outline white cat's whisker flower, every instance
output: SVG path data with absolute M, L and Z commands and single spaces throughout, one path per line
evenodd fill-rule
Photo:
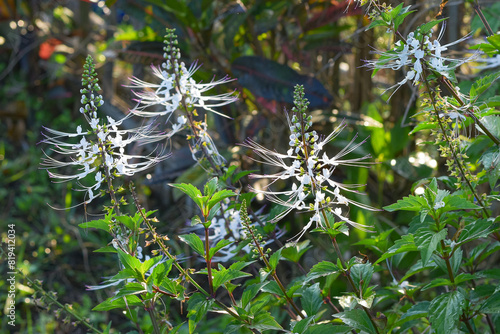
M 130 145 L 138 143 L 151 142 L 164 137 L 164 134 L 160 134 L 154 131 L 154 126 L 144 126 L 132 129 L 122 130 L 118 128 L 130 114 L 117 121 L 110 117 L 99 118 L 98 107 L 103 105 L 102 96 L 96 94 L 99 89 L 92 59 L 88 57 L 84 69 L 82 96 L 82 102 L 85 106 L 80 109 L 89 127 L 77 126 L 76 132 L 66 132 L 45 128 L 42 134 L 45 138 L 41 142 L 52 146 L 52 154 L 48 154 L 44 151 L 45 157 L 41 164 L 42 168 L 46 169 L 50 177 L 56 182 L 76 181 L 78 186 L 75 190 L 85 192 L 85 203 L 89 203 L 95 198 L 101 196 L 100 188 L 103 182 L 110 182 L 113 178 L 121 176 L 130 176 L 148 169 L 160 161 L 168 158 L 163 149 L 156 149 L 148 155 L 132 155 L 126 153 L 126 148 Z M 65 172 L 54 172 L 61 169 Z
M 364 209 L 377 210 L 366 205 L 349 199 L 341 194 L 339 190 L 355 193 L 359 193 L 356 189 L 364 185 L 345 185 L 331 179 L 333 173 L 338 166 L 359 167 L 368 167 L 370 155 L 349 159 L 344 157 L 358 149 L 365 141 L 355 144 L 356 136 L 342 149 L 334 157 L 329 158 L 327 153 L 323 151 L 327 144 L 339 135 L 346 125 L 344 121 L 335 128 L 333 132 L 321 140 L 317 133 L 309 130 L 312 124 L 310 116 L 305 113 L 308 103 L 303 96 L 303 88 L 296 86 L 294 114 L 291 118 L 287 116 L 289 126 L 291 131 L 290 140 L 290 149 L 284 154 L 265 148 L 249 138 L 243 145 L 252 150 L 259 157 L 254 160 L 273 167 L 277 167 L 281 170 L 273 174 L 260 175 L 250 174 L 251 178 L 263 178 L 271 180 L 265 190 L 252 190 L 266 196 L 268 200 L 276 204 L 286 207 L 286 209 L 274 218 L 273 222 L 280 220 L 293 210 L 312 212 L 313 214 L 309 221 L 296 238 L 300 238 L 313 224 L 324 229 L 331 227 L 333 222 L 325 221 L 326 213 L 331 213 L 343 222 L 365 231 L 370 230 L 365 226 L 361 225 L 343 216 L 341 207 L 345 207 L 348 212 L 348 205 L 354 205 Z M 274 191 L 269 188 L 279 180 L 288 180 L 292 180 L 292 188 L 284 191 Z

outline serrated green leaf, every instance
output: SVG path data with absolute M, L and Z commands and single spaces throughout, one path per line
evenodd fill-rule
M 373 266 L 369 263 L 366 263 L 362 264 L 357 264 L 353 265 L 350 269 L 351 273 L 351 276 L 354 282 L 356 287 L 361 287 L 363 293 L 364 292 L 365 292 L 368 287 L 372 277 L 374 270 L 373 271 Z
M 424 291 L 431 288 L 442 286 L 451 286 L 452 284 L 452 283 L 449 279 L 443 278 L 438 278 L 434 279 L 429 283 L 425 285 L 420 289 L 423 291 Z
M 308 282 L 317 278 L 330 275 L 339 273 L 339 267 L 333 263 L 326 261 L 322 261 L 313 266 L 310 271 L 307 275 L 307 277 L 304 282 L 304 284 Z
M 147 292 L 146 288 L 141 284 L 132 282 L 127 284 L 121 288 L 120 288 L 116 294 L 113 298 L 118 299 L 122 297 L 132 295 L 136 295 L 142 293 Z
M 494 189 L 498 180 L 500 177 L 500 149 L 497 145 L 488 149 L 481 157 L 480 161 L 483 165 L 485 171 L 486 171 L 491 189 Z M 498 126 L 500 129 L 500 121 Z
M 446 20 L 446 18 L 442 18 L 444 19 L 434 20 L 429 22 L 422 25 L 418 28 L 417 28 L 420 32 L 421 33 L 425 35 L 426 34 L 436 25 L 445 20 Z
M 320 324 L 316 325 L 310 326 L 304 334 L 345 334 L 351 332 L 351 328 L 347 326 L 343 325 L 324 324 Z
M 120 261 L 126 269 L 129 269 L 133 271 L 136 271 L 140 272 L 140 268 L 142 264 L 140 260 L 129 254 L 122 251 L 122 250 L 119 249 L 117 250 Z
M 199 236 L 193 233 L 192 233 L 188 235 L 183 235 L 179 236 L 179 239 L 189 245 L 194 251 L 200 255 L 200 256 L 205 257 L 205 252 L 204 245 L 202 241 Z
M 412 234 L 402 235 L 401 239 L 397 240 L 392 247 L 391 247 L 374 263 L 376 264 L 380 263 L 380 262 L 397 254 L 413 251 L 418 251 L 418 249 L 415 243 L 414 237 Z
M 431 270 L 437 267 L 436 263 L 430 262 L 425 266 L 422 265 L 422 261 L 418 260 L 406 273 L 399 281 L 401 283 L 405 280 L 414 275 L 425 270 Z
M 410 195 L 410 196 L 404 198 L 391 205 L 384 207 L 384 210 L 391 212 L 399 210 L 412 211 L 420 211 L 424 208 L 430 209 L 428 203 L 423 197 Z
M 304 318 L 299 321 L 292 321 L 291 325 L 291 329 L 292 333 L 296 333 L 301 334 L 305 332 L 310 325 L 313 320 L 314 320 L 314 316 L 309 316 L 305 318 Z
M 94 252 L 111 253 L 117 253 L 117 250 L 112 246 L 104 246 L 106 247 L 102 247 L 98 249 L 94 250 Z
M 276 321 L 269 312 L 262 312 L 255 316 L 253 320 L 251 325 L 248 326 L 251 328 L 256 329 L 260 331 L 263 330 L 281 330 L 283 329 Z
M 272 254 L 269 259 L 269 264 L 272 270 L 276 270 L 277 265 L 281 257 L 282 248 Z
M 203 222 L 199 216 L 197 215 L 195 215 L 191 220 L 191 226 L 194 226 L 199 224 L 203 224 Z
M 214 177 L 207 182 L 204 187 L 204 196 L 208 197 L 209 199 L 214 194 L 217 189 L 218 181 L 217 177 Z
M 94 311 L 107 311 L 118 308 L 121 309 L 125 309 L 130 306 L 139 306 L 144 304 L 142 302 L 137 295 L 129 295 L 123 298 L 117 299 L 116 300 L 113 296 L 109 298 L 92 309 Z
M 207 197 L 202 196 L 202 195 L 199 189 L 194 186 L 190 184 L 180 183 L 182 184 L 171 184 L 169 185 L 173 187 L 180 190 L 191 198 L 201 210 L 203 210 L 204 204 L 207 199 Z
M 100 220 L 95 220 L 79 224 L 78 226 L 81 228 L 94 228 L 106 231 L 106 232 L 110 232 L 110 228 L 108 223 L 109 222 L 104 219 L 98 219 Z
M 270 282 L 263 282 L 265 283 L 260 283 L 251 285 L 245 288 L 242 295 L 241 300 L 241 308 L 245 308 L 252 299 L 254 299 L 257 294 L 263 287 L 269 283 Z
M 492 232 L 493 226 L 492 222 L 486 219 L 478 219 L 464 227 L 459 236 L 456 242 L 460 245 L 464 243 L 469 242 L 475 240 L 479 238 L 485 238 Z
M 261 291 L 274 294 L 281 297 L 284 297 L 283 291 L 281 290 L 279 286 L 275 281 L 272 281 L 270 282 L 261 288 Z
M 223 190 L 216 192 L 209 200 L 207 206 L 208 210 L 211 210 L 211 208 L 224 199 L 235 195 L 237 194 L 232 191 L 228 190 Z
M 227 239 L 223 239 L 218 242 L 217 243 L 214 247 L 210 248 L 209 253 L 209 259 L 213 259 L 211 258 L 221 249 L 233 243 L 235 241 L 231 241 Z
M 447 235 L 447 229 L 443 229 L 437 233 L 425 228 L 421 228 L 416 232 L 415 237 L 415 243 L 417 247 L 421 254 L 423 267 L 425 266 L 431 257 L 433 253 L 437 248 L 441 240 L 445 239 Z
M 310 240 L 303 240 L 305 241 L 285 245 L 285 249 L 284 247 L 282 251 L 282 256 L 287 259 L 293 262 L 298 263 L 300 259 L 305 252 L 313 246 L 308 245 L 310 244 Z
M 168 277 L 166 276 L 169 274 L 172 267 L 173 260 L 171 259 L 170 259 L 166 261 L 159 264 L 155 267 L 154 268 L 150 276 L 153 280 L 153 284 L 158 285 L 156 286 L 161 286 Z
M 132 217 L 123 215 L 121 216 L 115 216 L 116 220 L 123 224 L 125 226 L 132 231 L 136 231 L 137 229 L 137 223 Z
M 159 255 L 161 256 L 157 256 L 144 261 L 141 265 L 139 271 L 144 274 L 149 271 L 149 269 L 155 265 L 163 259 L 163 256 Z
M 307 316 L 314 316 L 318 312 L 321 307 L 323 300 L 321 296 L 321 291 L 318 283 L 316 283 L 311 286 L 305 289 L 302 295 L 301 301 L 302 309 L 306 312 Z
M 376 21 L 372 21 L 366 30 L 369 30 L 375 27 L 380 26 L 387 26 L 387 23 L 383 20 L 374 20 Z
M 500 290 L 498 287 L 493 294 L 487 299 L 486 300 L 481 307 L 481 312 L 488 313 L 500 313 Z
M 215 272 L 213 272 L 213 283 L 214 291 L 216 290 L 225 283 L 238 278 L 249 276 L 251 276 L 251 274 L 236 270 L 230 269 L 225 269 Z
M 406 311 L 404 313 L 401 317 L 395 324 L 395 326 L 400 326 L 405 323 L 409 321 L 415 320 L 420 318 L 427 317 L 430 304 L 430 302 L 428 301 L 424 301 L 416 304 Z
M 471 87 L 469 94 L 470 96 L 471 101 L 476 100 L 476 98 L 489 88 L 500 76 L 500 73 L 496 72 L 495 73 L 488 75 L 487 75 L 476 80 Z
M 457 325 L 459 318 L 462 313 L 465 306 L 465 298 L 459 290 L 455 290 L 448 293 L 445 293 L 435 298 L 431 302 L 429 306 L 429 320 L 430 320 L 432 329 L 437 333 L 444 334 L 450 334 L 454 332 L 457 327 Z
M 481 207 L 475 204 L 468 200 L 457 195 L 453 195 L 448 197 L 444 199 L 445 205 L 446 206 L 441 209 L 443 213 L 444 212 L 459 210 L 468 210 L 481 209 Z
M 353 310 L 341 312 L 341 313 L 334 314 L 334 317 L 341 319 L 344 323 L 352 328 L 357 330 L 361 330 L 367 332 L 371 334 L 376 334 L 377 332 L 370 320 L 368 316 L 363 310 L 357 309 L 353 309 Z
M 188 312 L 187 316 L 189 320 L 188 322 L 189 330 L 189 334 L 194 333 L 196 326 L 202 319 L 206 314 L 212 305 L 214 301 L 213 299 L 208 299 L 200 293 L 194 293 L 190 298 L 188 302 Z

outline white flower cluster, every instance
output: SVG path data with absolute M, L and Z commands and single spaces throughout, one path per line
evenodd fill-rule
M 399 40 L 391 51 L 385 52 L 375 52 L 381 55 L 380 59 L 374 60 L 366 61 L 366 66 L 372 69 L 386 69 L 399 70 L 405 67 L 409 68 L 404 79 L 387 89 L 386 91 L 396 88 L 393 94 L 399 87 L 408 82 L 412 82 L 416 86 L 420 80 L 425 66 L 446 77 L 451 80 L 450 72 L 458 67 L 474 58 L 476 55 L 463 59 L 456 59 L 445 57 L 441 54 L 451 46 L 466 40 L 470 36 L 465 36 L 458 40 L 444 45 L 439 44 L 444 32 L 444 24 L 437 39 L 432 39 L 432 30 L 426 34 L 422 34 L 418 31 L 409 33 L 405 40 Z
M 358 148 L 365 141 L 355 144 L 355 136 L 349 144 L 334 156 L 330 158 L 324 150 L 325 145 L 334 139 L 345 128 L 346 123 L 342 122 L 334 131 L 322 140 L 316 131 L 311 131 L 312 117 L 305 113 L 308 103 L 304 98 L 303 89 L 296 87 L 294 114 L 291 119 L 287 116 L 291 132 L 289 145 L 290 149 L 284 154 L 272 151 L 251 140 L 246 141 L 245 146 L 251 149 L 262 158 L 261 162 L 273 166 L 279 167 L 282 171 L 269 175 L 250 175 L 254 178 L 265 178 L 273 180 L 270 185 L 279 180 L 292 180 L 293 182 L 291 190 L 279 191 L 263 190 L 265 191 L 254 190 L 266 195 L 269 200 L 287 208 L 273 220 L 276 221 L 282 218 L 294 209 L 312 211 L 313 215 L 296 239 L 298 239 L 315 223 L 317 227 L 326 228 L 329 223 L 324 222 L 327 218 L 326 213 L 331 213 L 340 220 L 366 231 L 365 227 L 347 218 L 348 205 L 352 204 L 370 210 L 374 209 L 361 203 L 356 202 L 342 195 L 340 191 L 358 192 L 354 190 L 362 185 L 345 185 L 332 179 L 333 171 L 340 165 L 360 167 L 364 167 L 370 162 L 363 162 L 371 156 L 367 155 L 357 158 L 347 159 L 343 157 Z M 307 200 L 312 196 L 312 202 Z
M 196 61 L 187 68 L 184 62 L 180 61 L 182 55 L 176 45 L 178 44 L 173 30 L 167 29 L 167 34 L 164 41 L 166 45 L 164 49 L 165 62 L 159 67 L 152 66 L 154 76 L 160 79 L 158 83 L 150 83 L 137 78 L 132 78 L 130 87 L 137 98 L 138 105 L 132 112 L 137 115 L 147 117 L 167 116 L 167 122 L 175 111 L 183 113 L 187 116 L 196 114 L 195 108 L 200 108 L 227 117 L 213 109 L 233 102 L 238 98 L 234 91 L 216 95 L 210 95 L 205 93 L 216 86 L 235 80 L 228 77 L 206 83 L 196 82 L 193 77 L 195 73 L 201 66 Z M 219 166 L 223 165 L 224 159 L 218 152 L 211 137 L 206 130 L 206 123 L 202 121 L 196 121 L 189 116 L 189 125 L 193 131 L 194 142 L 191 146 L 194 160 L 200 162 L 201 158 L 196 154 L 203 149 L 205 155 L 212 156 L 215 164 Z M 173 124 L 170 136 L 186 127 L 186 118 L 181 116 L 176 124 Z
M 166 60 L 160 67 L 152 66 L 153 74 L 160 79 L 160 83 L 150 83 L 139 79 L 135 77 L 131 79 L 133 93 L 137 96 L 139 105 L 133 112 L 141 116 L 150 117 L 167 115 L 167 117 L 180 108 L 183 100 L 187 107 L 198 107 L 225 116 L 212 109 L 234 102 L 237 98 L 233 92 L 216 95 L 205 95 L 204 93 L 210 90 L 216 86 L 234 80 L 226 76 L 219 80 L 206 83 L 197 83 L 193 78 L 194 73 L 201 67 L 196 61 L 187 69 L 184 62 L 180 62 L 181 55 L 180 50 L 176 47 L 177 41 L 173 32 L 168 32 L 166 36 L 164 54 Z M 145 109 L 157 105 L 161 105 L 164 110 L 156 111 L 149 111 Z
M 80 187 L 76 190 L 85 191 L 85 203 L 89 203 L 100 195 L 99 191 L 102 183 L 107 179 L 116 176 L 131 176 L 138 172 L 145 170 L 168 156 L 161 151 L 152 153 L 147 156 L 126 154 L 125 149 L 128 145 L 141 141 L 155 141 L 158 135 L 152 127 L 141 127 L 134 129 L 122 130 L 118 128 L 129 115 L 117 121 L 108 116 L 104 119 L 99 117 L 98 108 L 104 103 L 101 95 L 96 94 L 100 89 L 92 60 L 89 56 L 85 65 L 81 103 L 85 106 L 79 109 L 89 126 L 85 129 L 78 125 L 75 132 L 64 132 L 46 128 L 43 134 L 45 138 L 42 142 L 53 146 L 51 155 L 45 153 L 46 158 L 42 161 L 42 167 L 47 169 L 50 177 L 62 182 L 76 180 Z M 65 174 L 52 172 L 53 169 L 68 169 L 68 167 L 74 167 L 72 172 Z M 69 158 L 60 160 L 60 155 L 68 157 Z M 89 181 L 88 175 L 93 175 L 93 180 Z

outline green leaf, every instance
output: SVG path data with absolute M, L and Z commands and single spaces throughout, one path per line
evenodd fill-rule
M 141 266 L 142 264 L 140 260 L 129 254 L 122 251 L 122 250 L 118 249 L 117 251 L 120 261 L 126 269 L 129 269 L 133 271 L 140 271 Z
M 116 220 L 123 224 L 125 226 L 132 231 L 136 231 L 138 226 L 137 225 L 137 221 L 135 221 L 132 217 L 123 215 L 124 216 L 115 216 Z
M 104 219 L 98 219 L 100 220 L 95 220 L 88 222 L 82 223 L 78 225 L 81 228 L 94 228 L 103 230 L 109 233 L 110 231 L 110 229 L 108 221 Z
M 423 291 L 424 291 L 428 289 L 440 286 L 451 286 L 452 284 L 452 283 L 449 279 L 443 278 L 436 278 L 429 283 L 425 285 L 420 289 Z
M 217 177 L 214 177 L 207 182 L 204 187 L 204 196 L 208 197 L 209 199 L 214 194 L 217 189 L 218 181 Z
M 368 287 L 372 277 L 374 270 L 373 271 L 373 266 L 369 263 L 366 263 L 362 264 L 356 264 L 352 266 L 350 270 L 351 272 L 351 276 L 354 282 L 356 287 L 361 287 L 362 291 L 366 291 L 367 287 Z
M 421 34 L 426 34 L 436 25 L 445 20 L 446 20 L 446 18 L 442 18 L 444 19 L 434 20 L 429 22 L 422 25 L 418 28 L 417 28 Z
M 281 259 L 281 255 L 282 249 L 279 249 L 270 256 L 269 260 L 269 264 L 272 269 L 272 270 L 276 270 L 277 265 L 280 259 Z
M 310 240 L 306 240 L 297 243 L 293 243 L 285 245 L 285 249 L 284 247 L 282 251 L 282 256 L 287 259 L 293 262 L 298 263 L 300 259 L 307 250 L 311 248 L 310 244 Z
M 292 333 L 296 333 L 300 334 L 305 332 L 310 325 L 313 320 L 314 320 L 314 316 L 309 316 L 305 318 L 304 318 L 299 321 L 292 321 L 291 324 L 291 329 Z
M 153 270 L 150 276 L 153 281 L 153 283 L 157 286 L 161 286 L 168 277 L 167 276 L 169 273 L 172 267 L 173 260 L 171 259 L 168 260 L 157 265 Z
M 351 332 L 351 328 L 347 326 L 341 325 L 323 324 L 319 324 L 309 327 L 307 330 L 304 334 L 345 334 Z
M 211 258 L 221 249 L 233 243 L 235 241 L 231 241 L 227 239 L 222 239 L 213 247 L 209 249 L 209 259 L 213 259 Z
M 144 274 L 149 271 L 149 269 L 155 265 L 163 259 L 163 256 L 160 255 L 149 259 L 143 262 L 140 267 L 139 269 L 142 274 Z
M 397 30 L 398 28 L 407 16 L 416 11 L 410 11 L 403 13 L 399 15 L 395 18 L 394 19 L 394 30 Z M 407 8 L 410 7 L 409 5 Z
M 128 283 L 119 290 L 113 298 L 118 299 L 125 296 L 132 295 L 136 295 L 142 293 L 147 292 L 146 288 L 141 284 L 139 283 Z
M 330 275 L 339 273 L 339 267 L 336 265 L 330 262 L 326 261 L 322 261 L 313 266 L 310 271 L 307 275 L 307 277 L 304 282 L 304 284 L 308 282 L 317 278 Z
M 187 316 L 189 320 L 188 322 L 189 328 L 189 334 L 194 333 L 196 326 L 202 319 L 206 314 L 212 305 L 214 301 L 213 299 L 208 299 L 200 293 L 194 293 L 190 298 L 188 302 L 188 312 Z
M 500 313 L 500 290 L 498 287 L 493 294 L 487 299 L 486 300 L 481 307 L 481 312 L 488 313 Z
M 406 311 L 404 313 L 401 317 L 395 324 L 395 326 L 400 326 L 406 322 L 422 318 L 428 316 L 428 312 L 430 304 L 430 302 L 428 301 L 424 301 L 416 304 Z
M 192 233 L 188 235 L 183 235 L 179 236 L 179 239 L 189 245 L 194 251 L 200 255 L 200 256 L 205 257 L 205 254 L 204 245 L 202 241 L 199 236 L 193 233 Z
M 263 282 L 265 283 L 260 283 L 251 285 L 245 288 L 242 294 L 241 301 L 241 307 L 245 308 L 248 304 L 257 294 L 263 287 L 269 283 L 270 282 Z
M 491 221 L 487 219 L 478 219 L 464 227 L 459 236 L 456 242 L 460 245 L 480 238 L 485 238 L 491 233 L 493 229 L 493 225 Z
M 137 295 L 129 295 L 125 297 L 118 299 L 111 297 L 109 298 L 92 309 L 94 311 L 107 311 L 118 308 L 121 309 L 125 309 L 130 306 L 139 306 L 144 304 L 142 302 Z
M 256 329 L 260 331 L 265 330 L 281 330 L 283 329 L 276 321 L 269 312 L 262 312 L 255 316 L 253 320 L 251 325 L 248 326 L 251 328 Z
M 203 224 L 203 222 L 199 216 L 197 215 L 195 215 L 191 220 L 191 226 L 194 226 L 199 224 Z
M 303 310 L 306 312 L 307 316 L 314 316 L 318 312 L 321 307 L 323 300 L 321 296 L 321 291 L 319 287 L 319 283 L 316 283 L 311 286 L 305 289 L 302 294 L 301 303 Z
M 171 184 L 169 185 L 173 187 L 180 190 L 191 198 L 202 211 L 203 207 L 207 197 L 203 197 L 199 189 L 194 186 L 190 184 L 187 184 L 183 183 L 181 184 Z
M 421 254 L 422 260 L 422 265 L 425 266 L 431 257 L 433 253 L 437 248 L 441 240 L 445 239 L 447 235 L 447 229 L 444 229 L 436 233 L 426 228 L 421 228 L 416 232 L 415 237 L 415 243 L 417 247 Z
M 231 197 L 236 195 L 237 194 L 232 191 L 228 190 L 223 190 L 216 192 L 209 200 L 207 206 L 208 210 L 209 210 L 216 204 L 223 200 L 223 199 Z
M 376 264 L 380 263 L 380 262 L 397 254 L 413 251 L 418 251 L 418 249 L 416 245 L 415 244 L 414 236 L 412 234 L 402 235 L 401 239 L 397 240 L 394 245 L 387 250 L 375 263 Z
M 483 165 L 484 169 L 486 172 L 491 189 L 494 189 L 498 180 L 500 177 L 500 149 L 497 145 L 488 149 L 481 157 L 480 161 Z M 500 130 L 500 121 L 498 127 Z
M 224 269 L 224 268 L 218 271 L 213 271 L 213 283 L 214 291 L 216 290 L 225 283 L 238 278 L 249 276 L 251 276 L 251 274 L 236 270 L 232 269 Z
M 94 252 L 111 253 L 117 253 L 117 250 L 112 246 L 104 246 L 106 247 L 102 247 L 96 250 L 94 250 Z
M 412 211 L 420 211 L 424 208 L 430 209 L 428 203 L 423 197 L 410 195 L 411 196 L 405 197 L 394 204 L 384 207 L 385 210 L 391 212 L 399 210 Z
M 334 314 L 334 317 L 341 319 L 344 323 L 352 328 L 357 330 L 361 330 L 367 332 L 371 334 L 376 334 L 377 332 L 370 320 L 368 316 L 363 310 L 357 309 L 352 310 Z
M 481 207 L 462 197 L 458 195 L 453 195 L 455 196 L 450 196 L 444 199 L 445 205 L 445 207 L 441 208 L 441 212 L 445 212 L 457 210 L 480 209 Z
M 422 260 L 418 260 L 406 273 L 399 281 L 401 283 L 405 280 L 414 275 L 425 270 L 431 270 L 437 267 L 436 263 L 430 262 L 425 266 L 422 265 Z
M 457 324 L 460 316 L 465 306 L 465 298 L 459 290 L 455 290 L 448 293 L 445 293 L 435 298 L 431 303 L 429 307 L 429 318 L 433 330 L 437 333 L 444 334 L 453 333 L 457 328 Z
M 372 21 L 366 30 L 369 30 L 375 27 L 380 26 L 387 26 L 387 23 L 383 20 L 374 20 L 376 21 Z
M 471 88 L 469 93 L 470 95 L 470 100 L 472 101 L 474 100 L 485 91 L 500 77 L 500 73 L 499 72 L 495 72 L 495 73 L 488 75 L 487 75 L 476 80 L 473 84 Z

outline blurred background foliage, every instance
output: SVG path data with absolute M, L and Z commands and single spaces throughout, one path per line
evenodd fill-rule
M 218 109 L 229 119 L 211 114 L 206 116 L 220 151 L 230 162 L 243 170 L 264 169 L 251 160 L 252 153 L 237 145 L 249 137 L 270 149 L 285 151 L 288 144 L 288 129 L 283 110 L 291 108 L 293 85 L 303 84 L 311 104 L 310 109 L 318 133 L 329 133 L 340 120 L 345 119 L 351 124 L 330 147 L 333 152 L 340 149 L 354 137 L 369 140 L 353 155 L 371 153 L 376 164 L 369 169 L 336 169 L 335 178 L 344 182 L 365 184 L 366 195 L 354 199 L 381 208 L 410 193 L 415 180 L 444 174 L 445 170 L 436 152 L 417 144 L 429 140 L 424 135 L 408 135 L 413 127 L 417 93 L 406 86 L 397 91 L 388 103 L 383 91 L 401 78 L 381 72 L 373 79 L 361 61 L 373 57 L 372 48 L 384 49 L 389 37 L 385 31 L 364 31 L 369 22 L 363 10 L 346 1 L 322 0 L 252 0 L 226 1 L 200 0 L 116 0 L 98 1 L 0 0 L 0 228 L 4 241 L 7 224 L 15 224 L 17 265 L 32 278 L 42 280 L 45 290 L 57 292 L 59 302 L 68 303 L 82 315 L 102 327 L 112 319 L 114 328 L 125 332 L 133 329 L 120 313 L 92 312 L 92 307 L 106 298 L 108 291 L 86 291 L 86 286 L 97 284 L 116 271 L 117 261 L 111 255 L 91 252 L 111 241 L 104 235 L 79 229 L 77 224 L 99 215 L 99 207 L 77 207 L 67 210 L 51 209 L 69 207 L 82 201 L 80 194 L 72 192 L 71 184 L 51 183 L 45 171 L 39 168 L 43 145 L 39 145 L 42 125 L 61 130 L 75 128 L 79 121 L 80 80 L 84 58 L 91 53 L 96 60 L 105 103 L 101 111 L 116 118 L 134 107 L 133 96 L 126 86 L 131 76 L 152 80 L 149 65 L 162 63 L 162 41 L 166 27 L 176 28 L 184 61 L 189 64 L 197 60 L 203 67 L 196 73 L 197 79 L 207 81 L 227 75 L 237 79 L 221 89 L 239 90 L 239 102 Z M 159 229 L 171 237 L 171 246 L 189 257 L 188 250 L 174 241 L 194 212 L 193 204 L 167 186 L 168 182 L 189 182 L 200 185 L 208 178 L 194 163 L 184 137 L 180 136 L 170 143 L 173 156 L 135 182 L 148 209 L 158 209 Z M 368 213 L 353 207 L 349 215 L 357 222 L 372 225 L 384 233 L 367 234 L 361 231 L 355 231 L 340 244 L 352 255 L 356 252 L 373 262 L 409 224 L 406 214 Z M 81 333 L 86 331 L 58 313 L 57 309 L 32 295 L 33 289 L 19 279 L 16 299 L 19 333 Z M 443 44 L 471 32 L 478 36 L 482 26 L 468 3 L 456 2 L 445 7 L 443 15 L 450 18 Z M 324 239 L 310 234 L 311 247 L 300 261 L 307 269 L 319 260 L 332 257 L 333 251 Z M 419 14 L 401 28 L 406 33 L 438 12 L 440 1 L 411 0 L 404 3 L 416 5 Z M 279 223 L 288 231 L 283 242 L 300 231 L 307 217 L 293 215 Z M 495 32 L 500 22 L 500 7 L 493 1 L 482 1 L 484 11 Z M 216 323 L 209 317 L 199 332 L 219 333 L 224 325 L 218 317 Z M 171 321 L 179 324 L 185 316 L 184 306 L 172 303 Z M 285 281 L 298 276 L 297 267 L 282 265 L 281 271 Z M 345 287 L 343 281 L 331 278 L 331 295 L 338 295 Z M 465 88 L 473 70 L 462 67 L 459 77 Z M 258 195 L 252 206 L 256 209 L 271 210 Z M 375 277 L 382 286 L 389 285 L 393 278 L 386 274 Z M 7 332 L 9 328 L 2 314 L 0 332 Z M 6 304 L 6 293 L 0 295 L 1 312 Z M 257 189 L 267 186 L 263 180 L 252 184 Z M 196 259 L 190 257 L 187 264 L 196 266 Z M 6 281 L 0 280 L 0 290 L 6 289 Z M 2 265 L 2 276 L 8 270 Z

